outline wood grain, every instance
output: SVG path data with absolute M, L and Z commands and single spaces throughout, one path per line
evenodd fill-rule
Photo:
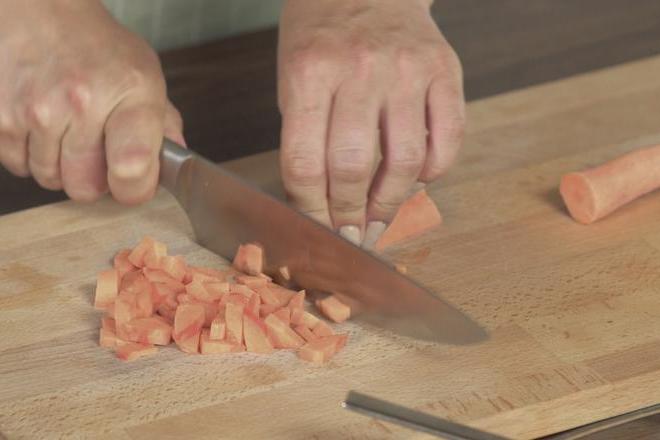
M 65 202 L 0 217 L 0 398 L 0 431 L 9 438 L 73 438 L 166 439 L 170 438 L 409 439 L 411 432 L 348 413 L 338 406 L 346 391 L 354 389 L 514 438 L 534 438 L 656 403 L 660 380 L 660 310 L 657 300 L 660 270 L 660 194 L 651 194 L 589 228 L 575 223 L 566 214 L 557 195 L 558 180 L 562 173 L 601 161 L 639 146 L 660 141 L 657 125 L 660 61 L 658 57 L 470 103 L 466 148 L 457 165 L 445 179 L 428 189 L 446 218 L 442 228 L 390 251 L 387 256 L 395 261 L 425 256 L 410 266 L 410 275 L 438 292 L 486 326 L 492 335 L 486 343 L 461 348 L 411 341 L 355 322 L 341 325 L 352 336 L 345 351 L 322 369 L 299 362 L 291 352 L 268 357 L 249 354 L 216 357 L 186 356 L 172 348 L 162 349 L 158 356 L 128 365 L 96 345 L 99 316 L 90 306 L 95 274 L 107 266 L 114 251 L 133 244 L 144 234 L 155 235 L 198 264 L 224 264 L 219 258 L 194 245 L 184 214 L 165 192 L 141 208 L 125 209 L 108 200 L 86 206 Z M 226 164 L 277 194 L 279 183 L 274 151 Z

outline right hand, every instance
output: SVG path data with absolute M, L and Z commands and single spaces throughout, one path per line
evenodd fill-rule
M 42 187 L 54 190 L 63 189 L 75 201 L 93 201 L 109 190 L 117 201 L 129 204 L 140 203 L 152 197 L 157 186 L 159 170 L 159 151 L 164 135 L 184 145 L 181 116 L 167 99 L 165 82 L 157 55 L 145 42 L 115 21 L 98 0 L 0 0 L 0 147 L 0 163 L 13 173 L 20 176 L 33 176 Z

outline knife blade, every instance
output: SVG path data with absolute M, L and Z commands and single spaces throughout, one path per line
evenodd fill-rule
M 418 339 L 462 345 L 481 341 L 486 338 L 486 332 L 475 322 L 456 308 L 412 280 L 396 271 L 391 265 L 344 239 L 325 226 L 296 211 L 283 202 L 263 192 L 222 167 L 166 139 L 162 147 L 160 184 L 173 194 L 187 214 L 199 244 L 228 259 L 232 258 L 240 243 L 257 242 L 265 248 L 269 268 L 287 266 L 295 282 L 303 288 L 331 292 L 339 292 L 359 306 L 360 312 L 357 318 L 367 323 Z

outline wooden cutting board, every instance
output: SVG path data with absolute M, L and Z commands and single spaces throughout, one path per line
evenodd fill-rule
M 185 254 L 197 264 L 221 264 L 221 260 L 195 245 L 183 214 L 165 192 L 146 206 L 127 210 L 106 199 L 89 207 L 66 202 L 0 217 L 0 433 L 8 438 L 216 439 L 220 438 L 355 439 L 408 439 L 411 432 L 346 412 L 338 404 L 350 388 L 519 439 L 540 436 L 655 403 L 660 395 L 660 194 L 652 194 L 589 228 L 575 223 L 566 214 L 556 190 L 561 174 L 597 163 L 639 146 L 660 141 L 660 58 L 653 58 L 469 104 L 467 142 L 460 161 L 447 177 L 429 189 L 445 216 L 443 228 L 391 251 L 388 256 L 409 266 L 411 276 L 430 286 L 486 326 L 491 333 L 490 341 L 476 346 L 456 347 L 417 342 L 351 323 L 342 327 L 352 335 L 346 350 L 325 367 L 313 367 L 284 352 L 269 357 L 247 354 L 213 357 L 184 355 L 174 348 L 164 349 L 157 356 L 126 364 L 96 344 L 100 316 L 91 305 L 96 272 L 107 267 L 113 254 L 149 233 L 167 242 L 173 252 Z M 273 152 L 231 164 L 267 186 L 278 186 Z

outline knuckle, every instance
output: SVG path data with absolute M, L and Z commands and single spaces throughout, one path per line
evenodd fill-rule
M 283 155 L 283 176 L 286 182 L 296 186 L 314 186 L 319 184 L 325 180 L 325 171 L 324 164 L 318 159 L 306 154 L 294 152 Z
M 22 148 L 14 148 L 0 144 L 0 162 L 12 173 L 21 177 L 28 177 L 30 174 L 27 162 L 27 156 L 25 150 Z
M 398 144 L 392 153 L 388 155 L 387 159 L 389 171 L 399 175 L 407 175 L 420 173 L 419 172 L 423 166 L 425 157 L 424 144 L 408 142 L 403 142 Z
M 324 77 L 333 71 L 335 64 L 334 59 L 329 52 L 319 47 L 310 44 L 308 47 L 298 49 L 294 51 L 286 58 L 285 67 L 289 75 L 297 81 L 312 81 Z
M 368 149 L 364 148 L 348 146 L 350 147 L 338 147 L 332 148 L 329 158 L 329 169 L 332 176 L 337 179 L 348 182 L 359 182 L 367 179 L 370 175 L 372 166 L 371 159 L 371 155 Z
M 44 99 L 40 98 L 29 100 L 25 107 L 26 119 L 31 127 L 39 129 L 46 129 L 50 127 L 52 118 L 52 105 Z
M 31 154 L 28 163 L 31 174 L 45 181 L 52 181 L 59 180 L 60 174 L 59 170 L 59 166 L 55 163 L 47 163 L 32 155 Z
M 333 194 L 329 202 L 332 211 L 335 216 L 338 214 L 345 216 L 350 214 L 354 214 L 363 210 L 364 210 L 367 201 L 366 196 L 360 197 L 352 197 Z
M 78 114 L 83 113 L 89 109 L 91 102 L 91 87 L 87 81 L 80 79 L 74 79 L 76 80 L 71 80 L 67 86 L 66 95 L 67 100 L 72 109 Z
M 375 197 L 370 201 L 372 210 L 380 213 L 385 215 L 389 217 L 397 212 L 403 200 L 386 199 Z

